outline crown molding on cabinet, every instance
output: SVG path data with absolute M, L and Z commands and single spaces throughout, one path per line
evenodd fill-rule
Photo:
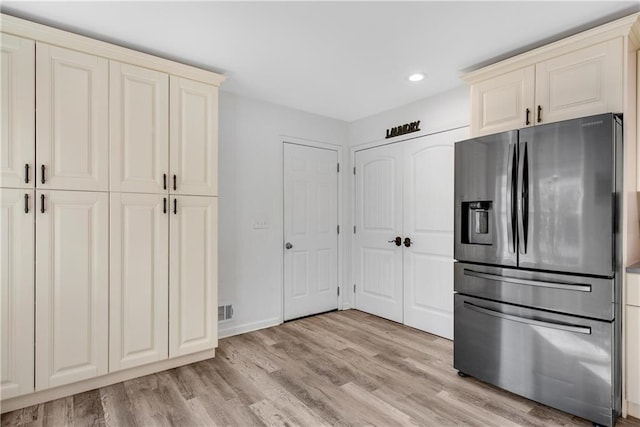
M 219 86 L 225 80 L 225 76 L 217 73 L 155 56 L 112 44 L 29 21 L 4 14 L 0 14 L 0 28 L 2 32 L 75 50 L 155 70 L 172 74 L 212 85 Z
M 465 74 L 461 77 L 466 83 L 470 84 L 516 70 L 535 63 L 539 62 L 618 37 L 629 37 L 631 41 L 636 47 L 640 46 L 640 12 L 625 17 L 549 44 L 540 47 L 510 58 Z

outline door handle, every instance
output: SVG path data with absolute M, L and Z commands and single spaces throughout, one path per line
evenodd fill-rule
M 517 218 L 519 238 L 519 251 L 522 255 L 527 253 L 528 202 L 528 163 L 527 142 L 524 142 L 524 148 L 520 150 L 519 157 L 520 157 L 518 167 L 518 192 L 517 199 L 518 207 Z
M 516 204 L 514 201 L 518 195 L 516 193 L 517 171 L 515 166 L 516 162 L 516 144 L 510 144 L 508 154 L 507 187 L 506 198 L 508 211 L 506 216 L 507 222 L 507 230 L 508 248 L 509 252 L 514 253 L 516 252 L 515 244 L 514 221 L 516 214 L 516 210 L 515 208 Z
M 402 244 L 402 240 L 400 236 L 398 236 L 394 239 L 387 242 L 390 243 L 395 243 L 396 246 L 401 246 Z
M 46 181 L 45 176 L 45 166 L 43 163 L 41 166 L 41 183 L 44 184 L 45 184 Z
M 177 178 L 175 174 L 173 176 L 173 190 L 176 191 L 177 189 L 177 180 L 176 182 Z
M 166 214 L 167 212 L 167 199 L 165 196 L 163 199 L 163 213 Z
M 29 197 L 28 193 L 25 193 L 24 198 L 24 212 L 28 214 L 29 212 Z
M 406 237 L 403 242 L 405 247 L 410 247 L 412 243 L 410 238 L 408 237 Z
M 542 122 L 542 118 L 541 115 L 542 107 L 539 105 L 538 104 L 537 111 L 537 121 L 538 123 Z
M 288 251 L 289 250 L 293 248 L 293 246 L 290 242 L 286 242 L 285 247 Z
M 165 172 L 163 175 L 163 189 L 166 190 L 167 188 L 167 175 Z
M 525 125 L 530 125 L 530 118 L 529 120 L 530 113 L 530 109 L 528 108 L 526 108 L 526 116 Z
M 178 199 L 174 198 L 174 208 L 173 210 L 174 214 L 177 214 L 177 200 Z
M 477 306 L 466 301 L 465 300 L 464 306 L 469 309 L 474 311 L 495 317 L 531 325 L 538 326 L 571 332 L 591 335 L 591 328 L 589 327 L 568 325 L 560 323 L 531 319 L 504 313 L 484 307 Z
M 28 184 L 29 182 L 29 164 L 25 164 L 25 177 L 24 182 Z
M 510 277 L 506 276 L 497 275 L 489 273 L 478 272 L 473 270 L 464 269 L 464 275 L 493 281 L 513 284 L 548 288 L 572 291 L 587 292 L 591 292 L 591 285 L 587 285 L 578 283 L 565 282 L 543 281 Z
M 45 213 L 45 208 L 44 204 L 45 200 L 45 196 L 43 193 L 41 196 L 41 213 Z

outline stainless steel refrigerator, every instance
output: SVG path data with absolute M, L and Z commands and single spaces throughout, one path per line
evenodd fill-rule
M 607 426 L 613 425 L 621 409 L 621 279 L 619 222 L 621 217 L 619 204 L 622 185 L 622 117 L 614 114 L 604 114 L 470 139 L 455 144 L 455 168 L 454 319 L 454 367 L 463 375 L 469 375 L 531 399 Z

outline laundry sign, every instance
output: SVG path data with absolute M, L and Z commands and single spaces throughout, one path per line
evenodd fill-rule
M 417 121 L 390 128 L 386 130 L 386 139 L 395 137 L 406 134 L 420 131 L 420 121 Z

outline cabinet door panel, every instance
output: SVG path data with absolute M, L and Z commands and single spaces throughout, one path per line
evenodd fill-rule
M 36 43 L 36 101 L 38 108 L 36 116 L 36 145 L 37 187 L 44 189 L 60 189 L 98 191 L 106 191 L 108 187 L 108 60 L 102 58 L 40 43 Z M 42 183 L 41 168 L 44 164 L 46 182 Z
M 112 193 L 110 208 L 110 283 L 110 372 L 133 367 L 165 359 L 168 355 L 168 223 L 168 214 L 164 210 L 167 199 L 161 195 Z
M 204 195 L 212 196 L 217 195 L 217 151 L 218 115 L 217 107 L 218 101 L 218 91 L 217 87 L 174 76 L 171 76 L 170 85 L 170 158 L 171 180 L 175 174 L 176 180 L 176 187 L 175 192 L 172 180 L 170 189 L 177 194 Z
M 0 358 L 1 364 L 0 387 L 0 399 L 6 399 L 32 392 L 34 388 L 34 320 L 34 228 L 33 205 L 34 191 L 11 189 L 0 189 L 0 268 L 0 314 Z
M 503 131 L 525 127 L 533 124 L 534 116 L 533 106 L 534 88 L 534 65 L 471 85 L 472 116 L 471 121 L 471 136 L 477 136 L 495 133 Z M 529 121 L 527 124 L 527 109 L 529 109 Z
M 609 112 L 623 112 L 623 78 L 622 74 L 623 66 L 623 41 L 621 37 L 613 40 L 586 48 L 542 62 L 536 65 L 536 102 L 541 108 L 541 115 L 542 123 L 547 123 L 585 116 Z
M 36 391 L 106 374 L 108 366 L 108 199 L 107 193 L 54 191 L 37 191 L 36 228 L 37 235 L 36 250 Z M 44 198 L 44 213 L 41 212 L 42 195 Z
M 1 68 L 0 76 L 1 80 L 0 95 L 1 104 L 0 109 L 2 119 L 0 133 L 0 187 L 27 188 L 34 188 L 35 136 L 35 45 L 34 41 L 20 38 L 5 34 L 0 34 L 1 54 L 0 64 Z
M 170 302 L 169 315 L 170 321 L 169 356 L 174 357 L 217 347 L 217 197 L 205 197 L 183 196 L 172 198 L 170 221 Z
M 167 74 L 113 61 L 110 61 L 110 115 L 111 191 L 151 193 L 165 193 L 163 175 L 169 174 L 168 165 L 168 97 L 169 79 Z

